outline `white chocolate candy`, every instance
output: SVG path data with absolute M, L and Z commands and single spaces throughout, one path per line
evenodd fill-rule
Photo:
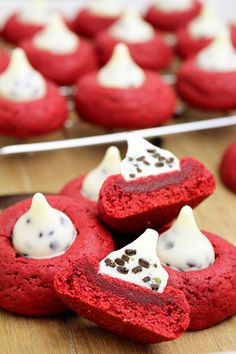
M 113 25 L 109 28 L 109 32 L 113 38 L 115 38 L 119 40 L 123 40 L 130 43 L 139 43 L 148 41 L 154 37 L 155 33 L 154 29 L 149 23 L 145 22 L 136 10 L 132 9 L 127 9 L 124 13 L 122 17 Z
M 19 48 L 12 51 L 10 62 L 8 66 L 4 72 L 0 74 L 0 97 L 4 98 L 8 100 L 15 101 L 19 102 L 30 101 L 42 98 L 46 95 L 46 85 L 45 80 L 42 75 L 33 68 L 28 61 L 26 56 L 23 50 Z
M 200 231 L 196 224 L 191 207 L 185 205 L 182 209 L 177 219 L 171 228 L 166 231 L 159 237 L 157 245 L 157 253 L 161 263 L 166 265 L 173 269 L 180 271 L 192 271 L 206 268 L 213 264 L 215 259 L 214 249 L 212 245 L 205 235 Z
M 61 211 L 51 207 L 48 203 L 46 199 L 41 193 L 34 194 L 34 196 L 29 210 L 18 219 L 14 227 L 12 238 L 13 245 L 17 253 L 26 257 L 38 259 L 50 258 L 64 254 L 75 240 L 77 232 L 68 216 Z
M 41 31 L 36 34 L 33 38 L 33 45 L 37 48 L 51 52 L 57 54 L 67 54 L 75 52 L 79 44 L 79 40 L 78 36 L 69 29 L 62 18 L 59 14 L 52 15 L 48 22 L 47 26 Z
M 193 7 L 194 0 L 153 0 L 153 5 L 155 6 L 162 11 L 168 12 L 183 11 L 189 10 L 189 9 Z
M 116 146 L 112 146 L 107 149 L 105 156 L 99 165 L 87 175 L 83 182 L 81 193 L 83 195 L 89 199 L 96 201 L 98 200 L 99 192 L 104 181 L 110 176 L 115 174 L 119 174 L 120 170 L 119 168 L 121 160 L 119 150 Z
M 47 22 L 51 14 L 51 12 L 46 6 L 45 0 L 30 0 L 27 7 L 26 7 L 22 10 L 20 12 L 18 16 L 21 22 L 38 25 L 45 25 Z
M 120 89 L 133 88 L 141 87 L 145 80 L 145 76 L 144 72 L 133 60 L 126 45 L 121 43 L 116 45 L 114 49 L 111 57 L 107 64 L 102 68 L 99 71 L 97 75 L 97 81 L 101 86 L 105 87 L 118 88 Z
M 197 56 L 196 63 L 198 67 L 206 71 L 221 72 L 227 72 L 236 71 L 236 51 L 232 43 L 231 38 L 229 32 L 221 36 L 217 37 L 212 43 L 201 51 Z
M 178 159 L 172 153 L 168 151 L 155 146 L 142 138 L 138 135 L 134 133 L 130 133 L 127 138 L 128 146 L 128 150 L 125 159 L 121 163 L 120 167 L 121 173 L 123 177 L 126 181 L 134 180 L 142 177 L 161 174 L 180 170 L 180 164 Z
M 99 274 L 104 274 L 151 289 L 161 293 L 163 292 L 167 284 L 168 278 L 168 274 L 162 266 L 156 252 L 156 247 L 158 238 L 158 234 L 155 230 L 147 229 L 142 235 L 133 242 L 119 250 L 111 253 L 100 262 Z
M 123 9 L 121 2 L 118 0 L 92 0 L 89 5 L 89 10 L 94 14 L 98 16 L 111 17 L 120 15 Z
M 193 38 L 214 38 L 226 32 L 227 31 L 226 26 L 221 18 L 219 18 L 212 8 L 207 5 L 203 5 L 200 15 L 192 21 L 191 22 L 188 27 L 188 31 Z

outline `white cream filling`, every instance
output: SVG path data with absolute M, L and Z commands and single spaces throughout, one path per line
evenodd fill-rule
M 84 180 L 82 185 L 81 194 L 90 200 L 97 201 L 99 196 L 99 192 L 104 181 L 110 176 L 115 174 L 119 174 L 120 170 L 119 168 L 121 160 L 119 149 L 114 146 L 110 146 L 107 150 L 103 159 L 100 164 L 87 175 Z
M 227 72 L 236 71 L 236 51 L 232 43 L 231 38 L 229 33 L 223 35 L 218 37 L 197 55 L 196 63 L 198 67 L 206 71 L 221 72 Z
M 192 21 L 191 22 L 188 27 L 188 31 L 193 38 L 214 38 L 226 32 L 226 27 L 222 19 L 219 18 L 212 8 L 207 5 L 203 5 L 200 15 Z
M 126 45 L 121 43 L 116 45 L 113 51 L 112 55 L 110 59 L 106 65 L 100 69 L 97 75 L 97 81 L 101 86 L 106 87 L 123 89 L 130 88 L 136 88 L 142 86 L 145 80 L 145 76 L 144 72 L 133 60 Z
M 188 10 L 193 7 L 194 0 L 153 0 L 153 5 L 157 7 L 159 9 L 166 12 L 183 11 L 184 11 Z
M 15 101 L 19 102 L 30 101 L 42 98 L 46 95 L 46 85 L 45 80 L 41 74 L 35 70 L 33 68 L 28 61 L 26 56 L 23 50 L 19 48 L 12 51 L 10 60 L 9 64 L 4 72 L 0 74 L 0 97 L 4 98 L 8 100 Z
M 178 217 L 173 226 L 161 235 L 158 240 L 157 247 L 157 253 L 161 263 L 166 265 L 171 268 L 180 271 L 193 271 L 207 268 L 214 263 L 215 258 L 214 249 L 212 245 L 205 235 L 200 231 L 196 224 L 191 207 L 185 205 L 182 209 Z
M 43 30 L 39 32 L 32 39 L 34 47 L 44 50 L 57 54 L 69 54 L 75 52 L 79 44 L 79 39 L 77 35 L 71 31 L 69 29 L 62 18 L 59 14 L 56 14 L 51 17 L 46 26 Z
M 28 4 L 28 6 L 21 10 L 18 16 L 21 22 L 38 25 L 45 25 L 50 17 L 51 13 L 51 12 L 47 7 L 45 1 L 46 0 L 30 0 Z
M 99 273 L 104 274 L 151 289 L 160 293 L 163 292 L 167 284 L 168 278 L 168 274 L 162 266 L 156 252 L 156 248 L 158 237 L 158 233 L 151 229 L 147 229 L 141 236 L 131 243 L 119 250 L 111 253 L 100 262 Z
M 127 138 L 128 146 L 128 150 L 126 156 L 122 161 L 120 166 L 121 174 L 126 181 L 134 180 L 142 177 L 161 174 L 180 170 L 180 163 L 178 159 L 172 153 L 168 151 L 155 146 L 142 138 L 138 135 L 134 133 L 130 133 Z
M 153 28 L 149 23 L 145 22 L 137 11 L 133 9 L 127 9 L 124 13 L 122 17 L 113 25 L 108 30 L 112 37 L 119 40 L 123 40 L 130 43 L 136 43 L 145 42 L 151 40 L 155 36 L 155 32 Z
M 74 242 L 77 232 L 68 216 L 61 211 L 51 207 L 48 203 L 46 199 L 40 192 L 34 195 L 30 209 L 17 220 L 13 230 L 12 240 L 15 250 L 21 255 L 30 258 L 41 259 L 50 258 L 64 254 L 72 244 Z
M 120 1 L 118 0 L 92 0 L 89 5 L 89 9 L 94 15 L 108 17 L 112 17 L 119 16 L 121 13 L 123 9 L 123 7 Z

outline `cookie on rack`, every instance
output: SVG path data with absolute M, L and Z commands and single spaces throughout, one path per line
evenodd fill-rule
M 170 32 L 175 31 L 182 26 L 188 23 L 192 19 L 198 15 L 201 9 L 201 5 L 200 1 L 196 0 L 152 0 L 151 5 L 147 11 L 146 16 L 146 20 L 152 24 L 156 28 L 161 30 Z
M 79 11 L 74 21 L 74 28 L 76 32 L 80 35 L 91 38 L 95 37 L 99 32 L 106 29 L 110 26 L 116 21 L 117 21 L 119 17 L 122 13 L 123 8 L 119 0 L 92 0 L 86 7 Z
M 222 111 L 234 109 L 236 108 L 236 50 L 233 46 L 228 30 L 227 32 L 218 37 L 207 47 L 198 53 L 196 57 L 190 58 L 183 63 L 177 75 L 177 91 L 182 99 L 189 104 L 200 109 L 212 111 Z
M 108 63 L 97 72 L 92 73 L 85 76 L 79 80 L 76 85 L 75 101 L 77 111 L 81 119 L 96 125 L 108 128 L 136 129 L 150 127 L 163 124 L 174 114 L 176 102 L 175 95 L 171 87 L 169 87 L 157 73 L 150 71 L 143 71 L 132 59 L 126 44 L 118 44 L 114 49 L 112 56 Z
M 97 69 L 97 58 L 95 50 L 92 45 L 82 38 L 80 38 L 67 27 L 61 16 L 57 14 L 52 16 L 48 22 L 47 26 L 43 30 L 39 32 L 31 39 L 27 39 L 21 42 L 21 46 L 25 51 L 30 62 L 35 69 L 41 72 L 44 76 L 60 85 L 71 85 L 75 83 L 77 79 L 87 73 Z
M 84 205 L 88 205 L 91 209 L 95 209 L 97 213 L 97 203 L 99 192 L 104 181 L 110 176 L 119 173 L 120 164 L 121 160 L 119 149 L 114 146 L 110 146 L 107 150 L 102 160 L 98 166 L 85 175 L 82 175 L 69 182 L 65 185 L 59 195 L 64 195 L 75 199 L 79 202 Z
M 27 199 L 12 206 L 1 213 L 0 220 L 1 227 L 0 244 L 0 268 L 1 272 L 0 283 L 0 308 L 14 313 L 32 316 L 41 316 L 63 312 L 69 309 L 59 300 L 54 290 L 53 283 L 54 275 L 63 267 L 67 266 L 79 257 L 90 254 L 99 260 L 114 249 L 111 236 L 88 209 L 84 208 L 76 201 L 64 196 L 45 196 L 37 192 L 32 199 Z
M 157 254 L 162 264 L 168 272 L 169 276 L 168 284 L 179 290 L 183 291 L 190 306 L 190 319 L 189 330 L 199 330 L 211 327 L 217 324 L 236 313 L 236 247 L 220 237 L 208 232 L 199 230 L 194 219 L 193 212 L 189 206 L 185 206 L 181 211 L 176 221 L 171 228 L 160 235 L 157 245 Z
M 236 163 L 236 140 L 229 145 L 229 146 L 224 153 L 224 154 L 221 161 L 220 168 L 220 173 L 222 180 L 227 187 L 235 193 L 236 193 L 236 168 L 235 170 Z
M 140 66 L 145 69 L 156 70 L 160 70 L 166 68 L 170 65 L 173 56 L 172 49 L 167 44 L 163 35 L 159 32 L 155 31 L 153 27 L 142 19 L 138 12 L 133 9 L 129 9 L 124 12 L 122 17 L 115 23 L 105 31 L 101 32 L 95 39 L 95 43 L 98 53 L 99 59 L 102 64 L 106 63 L 111 57 L 114 47 L 120 42 L 125 43 L 127 46 L 134 61 Z
M 68 114 L 67 109 L 67 104 L 65 98 L 61 95 L 57 86 L 53 83 L 44 79 L 42 75 L 31 67 L 22 49 L 16 49 L 12 52 L 10 61 L 6 69 L 0 75 L 0 134 L 20 138 L 25 138 L 48 133 L 58 129 L 63 126 Z
M 170 287 L 168 281 L 168 274 L 161 265 L 156 253 L 156 247 L 158 236 L 156 231 L 149 229 L 135 241 L 121 249 L 107 255 L 100 263 L 92 257 L 85 257 L 80 259 L 59 272 L 55 277 L 54 284 L 56 291 L 61 299 L 70 307 L 80 315 L 114 333 L 142 343 L 158 343 L 176 339 L 185 331 L 189 323 L 189 308 L 184 295 L 182 291 Z
M 190 157 L 185 157 L 180 160 L 170 152 L 159 148 L 131 132 L 128 139 L 128 149 L 127 154 L 120 167 L 121 173 L 107 178 L 100 191 L 98 206 L 98 213 L 100 218 L 108 227 L 117 232 L 122 233 L 132 233 L 141 232 L 148 227 L 155 228 L 159 228 L 173 220 L 178 214 L 183 206 L 188 204 L 194 208 L 206 198 L 213 193 L 215 187 L 215 183 L 213 175 L 202 163 L 195 159 Z

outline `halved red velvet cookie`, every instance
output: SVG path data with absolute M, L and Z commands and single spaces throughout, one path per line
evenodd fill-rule
M 63 267 L 67 266 L 79 257 L 86 255 L 91 255 L 101 260 L 105 255 L 113 250 L 113 242 L 109 232 L 105 230 L 94 215 L 89 210 L 70 198 L 61 196 L 52 197 L 48 195 L 47 200 L 51 206 L 65 213 L 71 220 L 77 232 L 75 240 L 64 254 L 50 258 L 38 259 L 30 258 L 18 255 L 12 244 L 11 238 L 16 221 L 25 213 L 29 210 L 31 199 L 20 202 L 10 207 L 1 213 L 0 218 L 0 270 L 1 274 L 0 281 L 0 307 L 11 312 L 33 316 L 40 316 L 63 312 L 69 309 L 59 299 L 54 290 L 53 285 L 53 279 L 55 274 Z
M 151 23 L 155 28 L 166 31 L 175 31 L 182 26 L 188 23 L 191 19 L 195 17 L 199 14 L 201 9 L 201 5 L 199 1 L 194 1 L 193 4 L 192 8 L 188 9 L 184 11 L 165 12 L 153 5 L 149 8 L 147 12 L 145 17 L 147 21 Z
M 189 205 L 195 207 L 211 194 L 212 194 L 215 188 L 215 182 L 212 174 L 200 161 L 187 157 L 180 160 L 180 171 L 176 171 L 143 177 L 138 178 L 134 180 L 127 181 L 120 175 L 111 176 L 105 181 L 101 189 L 98 204 L 98 211 L 100 219 L 111 229 L 118 232 L 131 233 L 140 232 L 144 230 L 148 227 L 155 228 L 159 228 L 173 220 L 179 213 L 181 208 L 185 205 Z
M 236 313 L 236 249 L 232 244 L 221 238 L 208 232 L 204 232 L 205 236 L 210 240 L 214 248 L 215 254 L 215 262 L 209 267 L 204 269 L 184 272 L 178 271 L 165 267 L 169 274 L 168 284 L 182 291 L 183 291 L 190 306 L 190 323 L 188 329 L 191 330 L 199 330 L 213 326 Z
M 196 65 L 196 58 L 191 58 L 182 64 L 178 73 L 177 80 L 177 85 L 176 85 L 178 93 L 182 99 L 191 105 L 201 109 L 212 110 L 227 110 L 236 108 L 236 71 L 220 72 L 203 70 Z
M 96 36 L 99 32 L 106 29 L 118 20 L 119 16 L 100 16 L 94 13 L 88 9 L 84 9 L 79 12 L 74 21 L 74 29 L 77 33 L 86 37 L 92 38 Z
M 220 168 L 220 173 L 222 180 L 226 186 L 234 192 L 236 193 L 236 142 L 232 142 L 229 146 L 224 153 L 224 154 L 221 161 Z
M 76 109 L 82 119 L 96 125 L 111 128 L 117 128 L 132 129 L 145 128 L 163 124 L 173 115 L 175 108 L 176 100 L 173 90 L 168 86 L 165 83 L 159 75 L 150 71 L 145 71 L 145 81 L 140 87 L 123 89 L 101 86 L 97 81 L 97 73 L 92 73 L 85 76 L 76 83 L 77 90 L 75 96 Z
M 85 257 L 80 259 L 70 266 L 60 271 L 55 277 L 54 284 L 56 291 L 59 296 L 67 305 L 84 317 L 96 323 L 102 327 L 114 333 L 142 343 L 157 343 L 175 339 L 182 334 L 187 327 L 189 322 L 189 312 L 188 305 L 182 292 L 171 287 L 167 286 L 162 294 L 129 282 L 98 273 L 99 268 L 99 264 L 93 257 Z
M 110 58 L 114 48 L 117 44 L 121 42 L 126 44 L 129 50 L 132 57 L 137 64 L 143 68 L 153 70 L 159 70 L 168 67 L 172 59 L 173 54 L 171 47 L 167 45 L 161 33 L 156 32 L 153 38 L 145 42 L 136 43 L 132 43 L 114 38 L 110 35 L 108 31 L 103 31 L 96 37 L 95 42 L 96 47 L 98 52 L 99 59 L 102 64 L 105 64 Z
M 79 45 L 75 52 L 68 54 L 57 54 L 50 52 L 46 50 L 39 49 L 34 46 L 31 40 L 26 40 L 21 43 L 21 46 L 24 50 L 29 60 L 33 67 L 44 75 L 44 76 L 60 85 L 71 85 L 75 83 L 77 79 L 86 74 L 97 69 L 97 59 L 95 51 L 92 45 L 85 40 L 81 38 L 79 40 Z
M 63 126 L 68 114 L 66 100 L 60 93 L 56 85 L 51 82 L 47 81 L 46 86 L 46 95 L 44 97 L 30 101 L 20 102 L 0 98 L 0 134 L 21 138 L 25 138 L 37 135 L 48 133 L 58 129 Z

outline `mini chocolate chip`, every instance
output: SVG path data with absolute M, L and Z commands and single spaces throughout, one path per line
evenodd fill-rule
M 26 222 L 28 225 L 31 221 L 31 219 L 29 218 L 27 218 Z
M 152 279 L 148 276 L 144 277 L 143 280 L 142 278 L 143 282 L 145 282 L 145 283 L 150 281 Z
M 152 284 L 150 285 L 152 290 L 157 291 L 158 291 L 159 287 L 159 285 L 157 284 Z
M 49 232 L 48 235 L 51 236 L 55 233 L 54 232 L 53 230 Z
M 144 159 L 143 164 L 147 165 L 151 165 L 150 164 L 146 159 L 145 161 Z
M 136 161 L 141 161 L 145 160 L 145 156 L 143 155 L 141 156 L 137 158 L 136 157 Z
M 187 261 L 187 266 L 191 268 L 194 267 L 195 267 L 198 265 L 194 262 L 190 262 L 192 261 L 188 262 Z
M 172 157 L 167 159 L 166 158 L 166 163 L 169 164 L 173 163 L 174 162 L 174 158 Z
M 158 153 L 154 153 L 152 156 L 155 158 L 159 158 L 161 155 Z
M 124 260 L 120 258 L 116 258 L 115 261 L 115 263 L 121 266 L 124 266 L 125 262 Z
M 50 249 L 55 250 L 59 248 L 59 242 L 58 241 L 54 241 L 49 244 Z
M 128 161 L 132 162 L 133 160 L 133 158 L 132 157 L 128 157 Z
M 43 237 L 43 233 L 41 231 L 39 234 L 39 238 Z
M 150 153 L 155 153 L 156 151 L 156 149 L 147 149 L 147 152 Z
M 138 173 L 142 173 L 142 170 L 138 167 L 136 167 L 136 169 Z
M 125 249 L 125 254 L 129 256 L 136 255 L 136 250 L 129 249 Z
M 158 160 L 161 161 L 165 160 L 165 157 L 161 156 L 160 157 L 159 155 Z
M 170 264 L 168 263 L 165 264 L 167 265 L 165 266 L 170 267 Z
M 174 243 L 175 242 L 170 241 L 166 242 L 165 247 L 167 249 L 172 249 L 174 247 Z
M 112 268 L 115 268 L 116 266 L 115 261 L 114 263 L 111 259 L 107 258 L 106 258 L 104 262 L 105 262 L 106 265 Z
M 134 173 L 130 173 L 129 176 L 131 178 L 135 178 L 136 175 Z
M 129 262 L 129 258 L 130 259 L 128 255 L 124 254 L 123 254 L 121 258 L 126 262 Z
M 136 267 L 132 269 L 132 273 L 134 273 L 134 274 L 138 273 L 142 271 L 142 267 L 140 266 L 136 266 Z
M 149 262 L 148 262 L 145 260 L 141 258 L 140 258 L 138 262 L 140 266 L 144 267 L 145 268 L 149 268 L 150 266 Z
M 64 217 L 60 217 L 60 222 L 62 225 L 66 225 L 67 221 Z
M 28 257 L 28 254 L 27 253 L 23 253 L 22 256 L 27 257 Z
M 155 262 L 154 267 L 157 268 L 157 264 Z
M 155 164 L 155 167 L 163 167 L 164 165 L 164 163 L 163 162 L 159 162 Z
M 117 266 L 117 271 L 123 274 L 126 274 L 130 271 L 126 268 L 121 266 Z

